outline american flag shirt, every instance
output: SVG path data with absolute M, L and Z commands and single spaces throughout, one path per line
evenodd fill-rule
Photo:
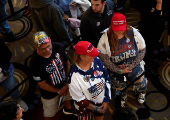
M 73 100 L 75 100 L 78 102 L 82 100 L 86 99 L 93 102 L 97 104 L 98 103 L 109 102 L 111 98 L 111 97 L 110 78 L 101 60 L 98 57 L 94 58 L 94 62 L 92 62 L 91 67 L 90 69 L 86 71 L 81 69 L 78 65 L 73 65 L 70 70 L 69 77 L 69 90 L 71 97 L 72 95 Z M 83 78 L 88 77 L 88 81 L 87 81 Z
M 51 85 L 57 88 L 62 88 L 65 84 L 66 80 L 65 65 L 65 61 L 66 63 L 68 61 L 68 57 L 66 53 L 65 52 L 64 47 L 61 47 L 61 45 L 57 43 L 53 43 L 52 46 L 52 53 L 50 57 L 48 58 L 46 58 L 42 57 L 35 52 L 33 55 L 32 65 L 31 66 L 34 80 L 38 82 L 42 82 L 42 81 L 46 80 L 46 83 Z M 54 97 L 59 94 L 55 93 L 49 92 L 40 88 L 41 94 L 41 96 L 45 99 L 50 99 Z

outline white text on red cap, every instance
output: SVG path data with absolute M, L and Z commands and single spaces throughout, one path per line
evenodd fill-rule
M 125 24 L 123 23 L 127 21 L 122 20 L 120 21 L 113 21 L 113 25 L 120 25 Z

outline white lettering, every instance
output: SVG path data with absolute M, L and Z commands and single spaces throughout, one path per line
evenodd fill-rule
M 132 57 L 136 56 L 136 51 L 134 49 L 130 49 L 132 50 L 129 50 L 123 53 L 118 56 L 111 56 L 112 62 L 116 63 L 129 58 Z
M 129 58 L 130 54 L 130 50 L 129 50 L 125 52 L 126 58 Z
M 120 59 L 122 60 L 126 59 L 125 54 L 124 52 L 122 56 L 120 56 Z
M 107 12 L 108 16 L 112 14 L 112 11 L 110 9 L 108 13 Z
M 136 52 L 133 48 L 131 51 L 130 57 L 136 56 Z
M 115 56 L 115 62 L 119 62 L 120 61 L 119 56 Z

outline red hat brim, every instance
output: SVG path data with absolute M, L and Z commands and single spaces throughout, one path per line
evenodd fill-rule
M 99 50 L 98 49 L 94 47 L 92 51 L 86 54 L 93 57 L 97 57 L 99 54 Z
M 111 25 L 113 26 L 111 26 L 113 31 L 115 32 L 118 31 L 126 31 L 126 24 L 122 24 L 124 25 L 119 26 L 121 25 L 115 26 Z

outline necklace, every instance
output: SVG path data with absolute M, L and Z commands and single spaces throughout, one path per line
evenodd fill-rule
M 90 78 L 91 77 L 91 73 L 90 75 L 86 75 L 88 74 L 86 73 L 88 70 L 82 69 L 85 67 L 83 67 L 79 64 L 78 66 L 83 70 L 85 70 L 85 76 L 84 75 L 83 79 L 85 82 L 89 82 L 90 79 L 93 81 L 94 81 L 94 78 Z M 89 69 L 90 70 L 90 74 L 91 72 L 91 64 Z
M 90 80 L 94 81 L 94 78 L 90 78 L 92 77 L 92 70 L 91 69 L 93 68 L 90 68 L 89 73 L 90 71 L 90 75 L 87 75 L 86 71 L 85 74 L 86 74 L 83 78 L 83 80 L 86 82 L 90 82 Z
M 87 82 L 90 80 L 86 77 L 88 76 L 86 74 L 83 79 L 86 83 Z

